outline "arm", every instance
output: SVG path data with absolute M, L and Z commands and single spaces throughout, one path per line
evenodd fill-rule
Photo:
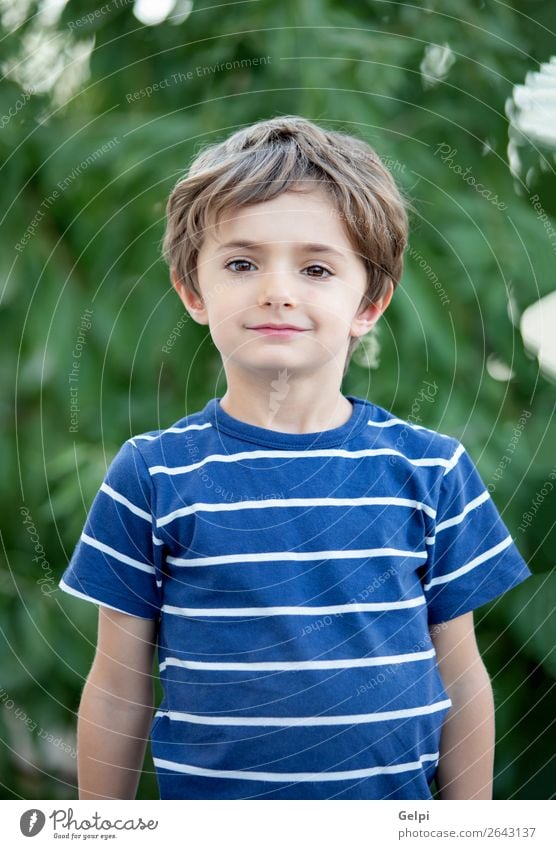
M 437 655 L 438 666 L 447 692 L 453 704 L 448 714 L 442 731 L 437 783 L 440 799 L 492 799 L 492 789 L 495 735 L 493 694 L 489 677 L 478 650 L 474 630 L 473 611 L 455 619 L 431 627 L 430 633 Z
M 78 715 L 78 770 L 80 799 L 134 799 L 143 763 L 147 738 L 153 711 L 153 693 L 152 670 L 156 621 L 136 617 L 104 607 L 99 607 L 98 641 L 95 658 L 83 692 Z

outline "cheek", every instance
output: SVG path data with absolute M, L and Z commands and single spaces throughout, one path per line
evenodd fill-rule
M 350 322 L 352 315 L 355 311 L 355 304 L 352 311 L 352 299 L 349 292 L 345 288 L 337 291 L 323 295 L 313 302 L 324 320 L 342 324 Z
M 209 309 L 211 327 L 215 334 L 228 334 L 237 328 L 241 325 L 244 312 L 238 297 L 231 297 L 223 298 L 220 296 L 213 303 Z

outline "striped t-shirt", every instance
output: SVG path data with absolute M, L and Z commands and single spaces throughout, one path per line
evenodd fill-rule
M 354 409 L 346 424 L 322 432 L 295 434 L 253 426 L 227 414 L 215 398 L 171 427 L 128 439 L 115 457 L 94 500 L 81 537 L 59 586 L 72 594 L 138 617 L 158 619 L 158 656 L 163 698 L 152 720 L 151 742 L 161 798 L 200 799 L 431 799 L 442 725 L 451 704 L 438 670 L 428 627 L 461 615 L 493 599 L 530 575 L 468 454 L 458 440 L 403 421 L 365 399 L 347 395 Z

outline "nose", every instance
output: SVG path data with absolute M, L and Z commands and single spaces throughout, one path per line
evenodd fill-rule
M 284 271 L 268 272 L 261 276 L 260 288 L 258 295 L 258 303 L 260 306 L 270 304 L 277 304 L 295 306 L 297 301 L 294 292 L 294 282 L 289 277 L 287 272 L 283 270 Z

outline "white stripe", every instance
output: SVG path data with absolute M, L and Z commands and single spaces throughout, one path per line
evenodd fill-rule
M 374 421 L 370 420 L 367 422 L 368 426 L 383 428 L 394 426 L 399 426 L 408 427 L 415 430 L 428 430 L 427 428 L 396 418 L 392 418 L 381 421 Z M 443 434 L 434 434 L 439 435 L 443 436 Z M 435 433 L 433 430 L 429 432 Z
M 448 463 L 446 467 L 444 472 L 444 476 L 450 472 L 454 468 L 465 449 L 461 442 L 456 449 L 452 457 Z
M 161 539 L 160 539 L 153 534 L 152 536 L 152 540 L 154 544 L 160 546 L 160 545 L 164 545 L 164 541 Z
M 248 770 L 220 770 L 198 767 L 188 764 L 183 764 L 158 758 L 153 758 L 154 764 L 158 767 L 176 772 L 209 777 L 276 782 L 309 781 L 338 781 L 369 777 L 377 775 L 401 773 L 420 769 L 425 762 L 437 762 L 439 758 L 439 752 L 422 754 L 418 761 L 410 762 L 388 766 L 345 771 L 305 773 L 298 772 L 290 773 L 280 773 L 260 772 Z
M 134 613 L 132 614 L 122 609 L 109 604 L 99 599 L 74 589 L 70 586 L 62 579 L 59 582 L 60 588 L 69 594 L 84 600 L 86 600 L 107 608 L 132 616 L 137 616 L 144 619 L 150 619 L 150 617 L 144 617 Z
M 233 502 L 222 502 L 210 503 L 198 502 L 176 510 L 156 520 L 157 527 L 163 527 L 178 518 L 199 512 L 222 512 L 249 509 L 264 509 L 288 507 L 325 507 L 344 506 L 348 507 L 367 506 L 393 506 L 408 507 L 421 510 L 432 518 L 436 518 L 436 511 L 424 503 L 410 499 L 393 497 L 317 498 L 266 499 L 248 500 Z
M 154 574 L 155 568 L 151 565 L 141 562 L 121 553 L 107 545 L 91 537 L 84 533 L 82 533 L 81 538 L 85 543 L 103 552 L 108 554 L 118 561 L 125 563 L 143 571 Z
M 288 615 L 313 616 L 322 615 L 334 615 L 348 613 L 371 612 L 412 608 L 427 603 L 423 595 L 404 601 L 347 604 L 318 607 L 308 606 L 302 606 L 227 608 L 189 608 L 166 605 L 162 606 L 162 612 L 175 615 L 195 617 L 206 617 L 221 616 L 225 617 L 244 616 L 265 616 Z
M 262 458 L 305 458 L 328 457 L 340 457 L 348 459 L 358 459 L 363 457 L 386 456 L 396 456 L 404 459 L 416 466 L 443 466 L 447 468 L 450 461 L 444 458 L 411 458 L 397 450 L 392 448 L 364 449 L 352 451 L 334 448 L 333 449 L 297 450 L 267 450 L 263 449 L 239 452 L 231 454 L 216 454 L 210 455 L 195 463 L 182 466 L 171 466 L 157 465 L 149 467 L 149 474 L 181 475 L 194 471 L 209 463 L 215 462 L 232 463 L 244 460 L 252 460 Z
M 437 535 L 441 531 L 458 524 L 462 522 L 466 515 L 471 511 L 475 509 L 490 498 L 490 494 L 486 490 L 466 505 L 461 513 L 436 525 L 436 531 Z
M 393 556 L 407 558 L 427 558 L 427 551 L 417 552 L 387 548 L 380 548 L 378 549 L 346 550 L 331 550 L 308 552 L 284 551 L 235 554 L 193 558 L 183 558 L 168 556 L 166 559 L 168 563 L 179 566 L 201 566 L 251 562 L 304 561 L 339 559 L 351 559 Z
M 424 590 L 428 590 L 433 586 L 449 582 L 472 570 L 473 568 L 490 559 L 508 547 L 513 541 L 511 536 L 509 536 L 497 545 L 483 553 L 458 569 L 441 576 L 433 578 L 429 583 L 424 585 Z
M 427 651 L 370 658 L 362 658 L 307 661 L 228 662 L 212 662 L 184 660 L 177 658 L 169 657 L 160 664 L 160 672 L 170 666 L 201 670 L 222 671 L 284 671 L 317 670 L 348 668 L 356 668 L 413 662 L 429 659 L 436 654 L 433 648 Z
M 152 519 L 151 514 L 139 508 L 118 492 L 105 483 L 102 483 L 100 489 L 114 500 L 124 505 L 133 513 L 151 523 Z
M 185 712 L 160 710 L 155 713 L 155 717 L 166 717 L 173 721 L 178 721 L 209 725 L 252 726 L 307 726 L 352 725 L 393 720 L 431 714 L 452 707 L 451 699 L 446 699 L 435 704 L 390 711 L 351 715 L 340 715 L 288 717 L 270 717 L 260 716 L 238 717 L 190 714 Z
M 133 442 L 133 439 L 137 439 L 149 441 L 153 441 L 168 433 L 174 433 L 179 434 L 194 430 L 203 430 L 212 427 L 212 423 L 208 422 L 203 424 L 193 424 L 183 427 L 172 427 L 159 431 L 154 435 L 146 434 L 136 435 L 128 441 Z

